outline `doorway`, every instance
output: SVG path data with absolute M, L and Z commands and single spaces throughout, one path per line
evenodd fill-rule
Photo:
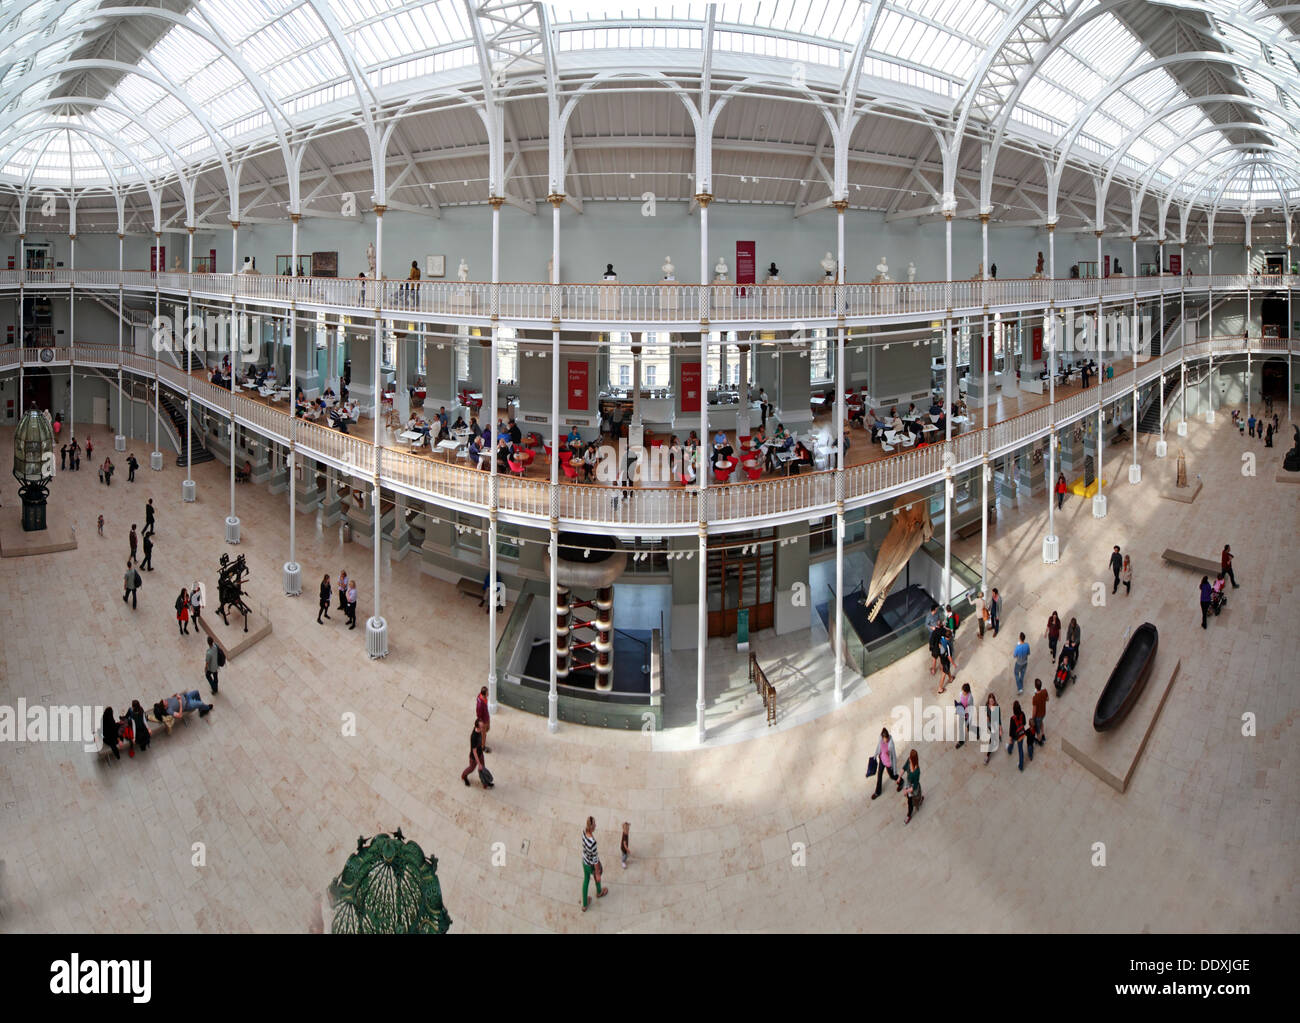
M 52 409 L 52 378 L 47 370 L 38 370 L 26 369 L 23 378 L 23 392 L 20 413 L 34 405 L 39 410 Z
M 771 543 L 736 544 L 745 537 L 729 534 L 726 539 L 727 546 L 710 551 L 707 570 L 708 614 L 708 636 L 725 636 L 737 634 L 738 611 L 747 609 L 750 633 L 772 627 L 774 623 L 774 556 Z
M 1285 402 L 1287 394 L 1287 386 L 1288 370 L 1286 360 L 1278 358 L 1269 358 L 1263 365 L 1261 371 L 1261 397 Z

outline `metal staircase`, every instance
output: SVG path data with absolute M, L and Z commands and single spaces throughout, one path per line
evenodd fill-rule
M 166 413 L 174 429 L 175 435 L 183 440 L 186 434 L 187 425 L 183 399 L 174 396 L 164 389 L 159 395 L 159 405 Z M 192 465 L 214 460 L 215 455 L 204 445 L 203 435 L 196 430 L 191 423 L 189 427 L 190 450 Z M 185 446 L 182 442 L 179 446 L 180 451 L 176 460 L 177 466 L 184 466 L 186 462 Z

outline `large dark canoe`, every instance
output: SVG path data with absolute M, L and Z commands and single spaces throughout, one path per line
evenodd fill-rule
M 1148 621 L 1135 630 L 1114 668 L 1098 700 L 1094 714 L 1093 725 L 1096 731 L 1107 731 L 1122 722 L 1139 698 L 1152 670 L 1158 646 L 1158 629 Z

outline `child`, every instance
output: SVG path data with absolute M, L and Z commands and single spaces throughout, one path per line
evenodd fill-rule
M 625 870 L 628 864 L 629 848 L 629 836 L 630 822 L 623 822 L 622 829 L 622 835 L 620 843 L 621 861 L 622 866 Z
M 101 513 L 98 517 L 97 525 L 98 527 L 98 535 L 103 536 L 104 534 L 104 517 Z

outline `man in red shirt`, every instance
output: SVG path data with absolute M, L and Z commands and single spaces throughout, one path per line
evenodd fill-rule
M 491 753 L 490 747 L 486 746 L 487 738 L 490 727 L 490 717 L 488 705 L 488 692 L 487 687 L 482 687 L 476 699 L 476 720 L 481 723 L 481 730 L 483 738 L 483 753 Z
M 1221 559 L 1221 567 L 1222 571 L 1231 582 L 1234 588 L 1239 588 L 1239 584 L 1236 582 L 1232 567 L 1233 555 L 1231 554 L 1229 545 L 1225 545 L 1222 552 Z

